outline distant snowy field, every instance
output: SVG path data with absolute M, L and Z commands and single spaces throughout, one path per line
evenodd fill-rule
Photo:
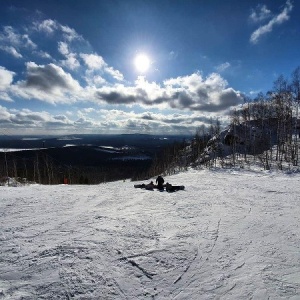
M 131 181 L 84 186 L 63 185 L 53 186 L 34 185 L 18 187 L 0 187 L 0 299 L 160 299 L 238 299 L 300 299 L 300 175 L 243 171 L 190 171 L 165 178 L 169 183 L 185 185 L 186 190 L 173 193 L 135 189 Z

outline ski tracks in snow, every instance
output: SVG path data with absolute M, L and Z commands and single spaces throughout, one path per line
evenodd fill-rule
M 299 228 L 300 214 L 297 189 L 292 187 L 299 185 L 299 179 L 295 177 L 276 176 L 271 178 L 267 175 L 257 176 L 250 174 L 201 171 L 192 171 L 169 177 L 167 181 L 184 183 L 187 190 L 171 193 L 133 189 L 133 182 L 117 182 L 93 186 L 34 186 L 3 189 L 5 196 L 0 202 L 1 217 L 0 222 L 0 299 L 148 299 L 189 299 L 296 299 L 300 292 L 299 271 L 300 267 L 299 244 L 300 237 Z

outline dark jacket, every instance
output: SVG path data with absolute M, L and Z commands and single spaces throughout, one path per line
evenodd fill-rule
M 158 176 L 156 180 L 156 182 L 158 186 L 158 187 L 162 187 L 164 183 L 164 180 L 162 176 Z

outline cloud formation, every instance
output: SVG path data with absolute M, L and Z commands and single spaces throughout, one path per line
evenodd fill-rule
M 26 65 L 26 75 L 25 80 L 19 81 L 15 84 L 10 86 L 10 95 L 28 99 L 35 99 L 51 103 L 68 103 L 76 101 L 73 96 L 81 90 L 80 84 L 69 74 L 60 67 L 52 63 L 47 65 L 38 65 L 33 62 L 28 62 Z
M 127 87 L 123 85 L 118 85 L 107 88 L 102 88 L 96 91 L 96 97 L 100 100 L 110 104 L 139 104 L 144 106 L 167 107 L 175 109 L 185 109 L 193 111 L 212 112 L 219 112 L 224 111 L 243 102 L 243 95 L 239 92 L 227 87 L 227 82 L 219 74 L 213 73 L 204 79 L 199 72 L 192 75 L 165 80 L 162 86 L 155 83 L 146 81 L 144 77 L 139 77 L 134 86 Z
M 116 70 L 112 67 L 108 66 L 108 64 L 104 61 L 103 57 L 99 55 L 94 53 L 90 54 L 84 53 L 80 53 L 80 56 L 83 60 L 89 71 L 95 71 L 100 70 L 108 74 L 118 81 L 122 81 L 124 80 L 124 76 L 123 75 L 120 71 Z
M 10 96 L 9 95 L 9 91 L 10 87 L 12 84 L 15 73 L 11 71 L 9 71 L 3 67 L 0 66 L 0 100 L 2 100 L 11 102 L 12 100 Z
M 268 9 L 266 5 L 259 4 L 256 8 L 257 9 L 252 9 L 249 18 L 252 22 L 257 23 L 262 22 L 260 21 L 264 21 L 267 19 L 271 18 L 272 15 L 270 10 Z
M 76 114 L 67 112 L 58 114 L 54 114 L 44 111 L 35 111 L 28 109 L 8 109 L 0 105 L 0 122 L 2 130 L 11 133 L 9 134 L 18 133 L 21 128 L 23 134 L 48 134 L 49 132 L 59 134 L 73 134 L 74 132 L 87 133 L 149 133 L 158 132 L 162 134 L 172 134 L 176 132 L 178 134 L 194 134 L 197 128 L 203 125 L 209 125 L 211 121 L 210 115 L 201 115 L 197 112 L 187 113 L 189 112 L 156 112 L 152 111 L 142 112 L 128 111 L 113 109 L 102 109 L 86 108 L 78 110 Z M 227 121 L 225 117 L 221 117 L 219 121 Z
M 221 73 L 230 67 L 232 65 L 228 62 L 224 62 L 226 63 L 223 63 L 216 67 L 217 72 Z
M 152 82 L 141 76 L 133 82 L 126 81 L 121 71 L 108 64 L 103 57 L 92 49 L 88 42 L 83 39 L 74 29 L 63 25 L 54 20 L 47 19 L 40 21 L 36 21 L 30 26 L 25 27 L 21 30 L 11 27 L 5 27 L 0 34 L 0 50 L 13 57 L 18 64 L 19 68 L 13 71 L 0 65 L 0 101 L 19 102 L 29 100 L 44 102 L 45 106 L 50 105 L 63 106 L 60 114 L 51 114 L 45 111 L 40 112 L 22 108 L 11 110 L 0 105 L 0 123 L 13 130 L 17 130 L 22 127 L 28 134 L 32 132 L 43 133 L 47 130 L 64 133 L 77 131 L 84 132 L 124 132 L 148 132 L 183 133 L 192 132 L 200 125 L 209 124 L 211 116 L 226 115 L 231 107 L 238 105 L 243 102 L 243 95 L 229 86 L 226 80 L 218 73 L 213 73 L 206 76 L 197 71 L 189 75 L 166 79 L 160 83 Z M 216 71 L 221 72 L 231 66 L 227 62 L 217 67 Z M 83 108 L 75 113 L 70 104 L 75 104 Z M 175 52 L 171 52 L 171 56 L 175 57 Z M 106 110 L 102 107 L 111 108 Z
M 15 73 L 6 69 L 5 68 L 0 66 L 0 91 L 3 91 L 12 84 L 13 80 L 13 75 L 14 77 Z
M 37 112 L 28 109 L 14 110 L 10 110 L 0 105 L 0 123 L 3 130 L 9 130 L 10 133 L 13 133 L 21 127 L 23 134 L 38 133 L 43 134 L 47 133 L 47 130 L 59 134 L 75 133 L 73 131 L 104 133 L 117 133 L 124 132 L 149 133 L 156 130 L 162 133 L 174 133 L 174 132 L 187 134 L 188 133 L 193 134 L 198 126 L 205 124 L 209 124 L 210 120 L 208 117 L 199 117 L 197 113 L 191 114 L 166 114 L 150 112 L 144 113 L 126 112 L 119 110 L 109 110 L 101 109 L 97 111 L 93 109 L 78 111 L 78 115 L 71 118 L 66 114 L 52 115 L 48 112 L 43 111 Z M 97 115 L 96 118 L 91 117 L 91 114 Z
M 56 20 L 47 19 L 40 21 L 35 21 L 32 28 L 28 26 L 26 34 L 21 34 L 11 27 L 6 27 L 0 37 L 7 42 L 7 46 L 15 46 L 17 50 L 22 50 L 22 47 L 33 49 L 51 62 L 39 64 L 33 61 L 24 61 L 25 69 L 23 73 L 25 77 L 13 83 L 14 72 L 2 68 L 0 71 L 5 75 L 0 83 L 0 88 L 2 87 L 2 98 L 11 99 L 15 98 L 34 99 L 54 104 L 61 103 L 69 103 L 89 101 L 100 104 L 119 105 L 125 105 L 129 106 L 136 105 L 149 108 L 183 109 L 192 111 L 213 112 L 220 112 L 242 102 L 242 94 L 228 87 L 228 83 L 217 73 L 213 73 L 205 78 L 198 72 L 186 76 L 166 79 L 162 84 L 150 82 L 141 76 L 133 83 L 128 82 L 124 83 L 124 75 L 113 67 L 108 65 L 102 56 L 92 51 L 81 51 L 87 48 L 88 43 L 72 28 L 59 24 Z M 56 55 L 51 55 L 38 47 L 30 38 L 30 31 L 41 33 L 50 39 L 55 37 L 57 48 L 49 47 L 52 51 L 57 50 Z M 227 62 L 218 67 L 219 72 L 223 71 L 231 65 Z M 52 59 L 59 54 L 64 59 L 58 60 Z
M 37 31 L 40 32 L 45 33 L 48 35 L 54 35 L 58 33 L 62 33 L 64 40 L 65 40 L 69 42 L 76 40 L 83 40 L 82 36 L 81 36 L 73 29 L 67 26 L 61 24 L 55 20 L 47 19 L 48 20 L 37 21 L 33 22 L 33 24 L 32 29 Z
M 16 58 L 22 58 L 23 56 L 21 53 L 22 49 L 28 49 L 33 50 L 37 48 L 37 46 L 30 38 L 27 33 L 20 33 L 16 31 L 13 27 L 9 26 L 4 26 L 3 30 L 0 34 L 0 50 L 1 50 L 10 54 Z
M 281 24 L 290 19 L 289 13 L 293 10 L 293 6 L 290 0 L 287 0 L 286 4 L 281 13 L 272 17 L 272 19 L 266 24 L 261 26 L 251 34 L 250 41 L 250 42 L 254 44 L 258 43 L 260 37 L 272 31 L 274 27 L 275 26 Z M 263 10 L 261 10 L 259 14 L 251 14 L 252 18 L 256 20 L 257 21 L 261 21 L 269 17 L 270 13 L 268 13 L 268 11 L 265 6 L 262 6 Z

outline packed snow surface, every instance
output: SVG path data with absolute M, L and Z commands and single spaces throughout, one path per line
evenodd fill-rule
M 122 181 L 97 185 L 65 185 L 51 186 L 33 185 L 18 187 L 0 187 L 0 299 L 166 299 L 300 299 L 300 206 L 299 191 L 300 175 L 263 173 L 244 171 L 191 171 L 164 178 L 170 183 L 185 185 L 185 190 L 172 193 L 134 189 L 136 182 Z

